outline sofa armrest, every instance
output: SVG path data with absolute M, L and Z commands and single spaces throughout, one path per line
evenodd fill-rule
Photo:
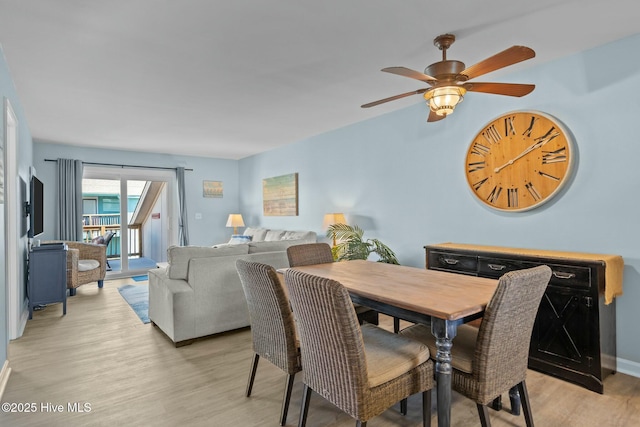
M 194 310 L 195 298 L 193 290 L 186 280 L 169 278 L 166 267 L 149 270 L 149 319 L 157 326 L 173 341 L 177 344 L 181 342 L 196 337 L 195 326 L 196 321 Z

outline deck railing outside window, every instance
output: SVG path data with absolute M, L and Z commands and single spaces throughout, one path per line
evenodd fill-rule
M 85 214 L 83 217 L 83 240 L 86 242 L 91 242 L 93 238 L 106 234 L 107 230 L 115 233 L 107 249 L 107 258 L 120 258 L 120 214 Z M 141 229 L 140 225 L 128 225 L 129 240 L 128 247 L 128 256 L 142 256 L 142 250 Z

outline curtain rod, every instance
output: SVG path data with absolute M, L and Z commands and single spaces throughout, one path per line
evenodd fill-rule
M 121 164 L 102 163 L 90 162 L 84 162 L 83 160 L 83 164 L 91 165 L 104 166 L 111 166 L 125 168 L 125 167 L 132 168 L 156 169 L 169 170 L 176 170 L 177 168 L 166 167 L 150 166 L 133 165 Z M 56 159 L 44 159 L 44 161 L 49 162 L 56 162 Z M 185 168 L 185 171 L 193 171 L 193 169 L 189 169 Z

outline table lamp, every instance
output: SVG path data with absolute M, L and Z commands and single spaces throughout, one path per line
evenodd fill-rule
M 323 224 L 323 229 L 328 229 L 330 225 L 337 224 L 346 224 L 346 220 L 343 213 L 328 213 L 324 215 Z M 337 246 L 336 245 L 336 237 L 334 232 L 333 235 L 333 247 Z
M 237 227 L 244 227 L 245 225 L 241 214 L 230 214 L 227 221 L 226 226 L 227 227 L 233 227 L 233 234 L 237 234 Z

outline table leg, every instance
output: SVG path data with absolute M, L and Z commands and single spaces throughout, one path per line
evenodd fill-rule
M 437 350 L 435 367 L 437 386 L 437 401 L 438 427 L 449 427 L 451 415 L 451 377 L 452 373 L 451 358 L 451 353 L 452 341 L 457 332 L 457 327 L 459 322 L 433 318 L 431 324 L 432 333 L 435 337 Z

